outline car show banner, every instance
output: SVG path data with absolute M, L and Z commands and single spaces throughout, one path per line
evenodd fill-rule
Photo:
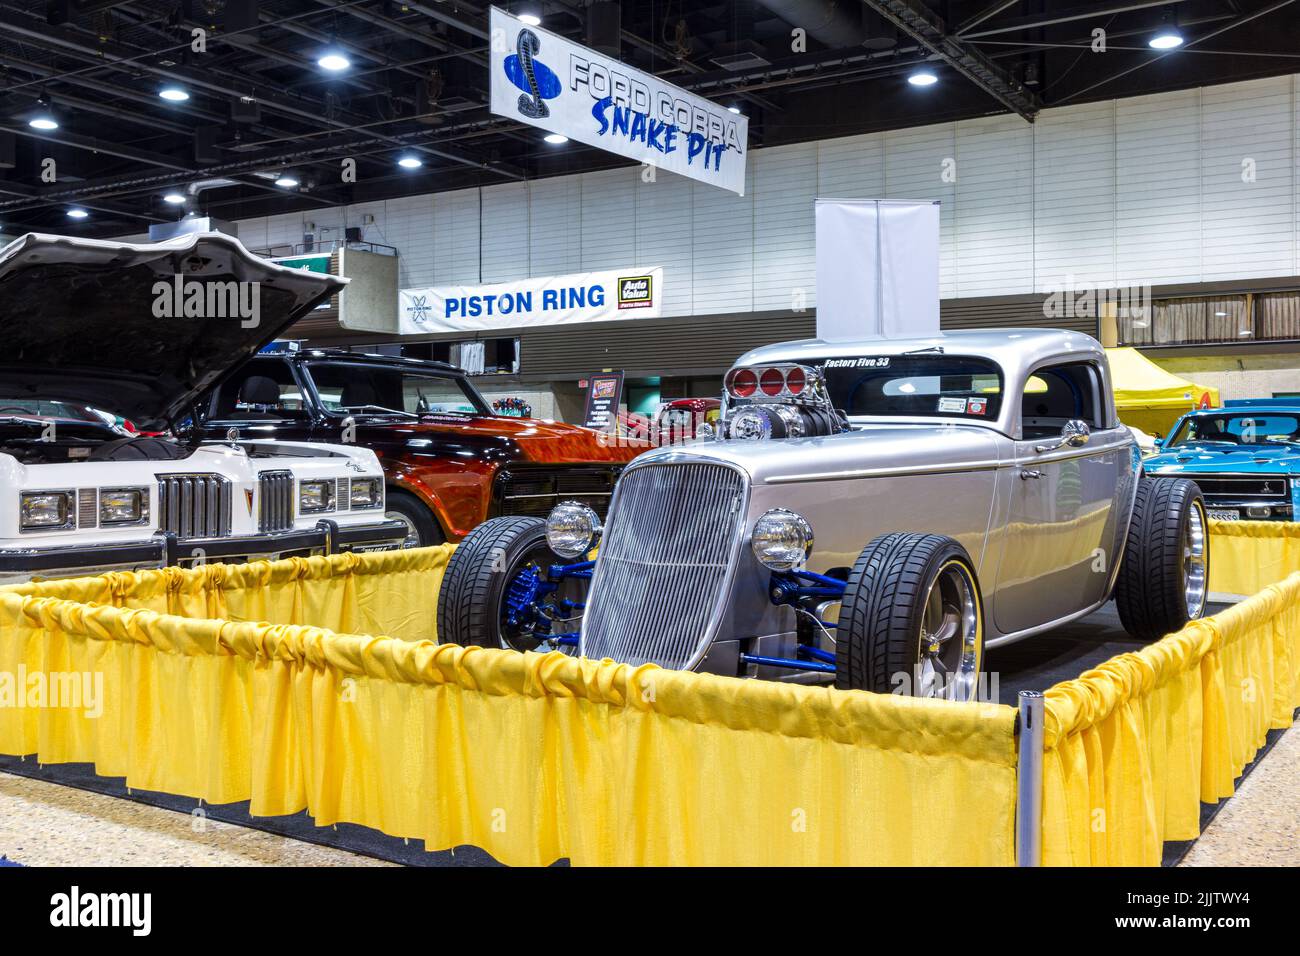
M 591 321 L 660 317 L 664 271 L 659 268 L 584 273 L 536 278 L 479 286 L 451 286 L 399 290 L 399 330 L 400 334 L 423 334 L 452 331 L 492 331 L 501 329 Z
M 816 248 L 817 337 L 828 341 L 934 335 L 939 334 L 939 203 L 935 202 L 817 199 L 815 210 Z
M 583 427 L 600 431 L 614 431 L 623 387 L 623 371 L 616 371 L 590 375 L 589 381 Z
M 723 105 L 691 93 L 654 76 L 493 8 L 491 12 L 490 111 L 577 141 L 744 195 L 748 119 Z

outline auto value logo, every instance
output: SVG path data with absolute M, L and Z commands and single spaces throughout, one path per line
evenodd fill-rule
M 624 277 L 618 277 L 618 309 L 647 308 L 653 306 L 653 278 L 649 274 L 640 276 Z
M 557 98 L 563 89 L 560 79 L 548 66 L 535 58 L 541 48 L 541 40 L 532 30 L 523 29 L 517 36 L 515 54 L 506 58 L 504 62 L 505 73 L 512 84 L 525 92 L 518 98 L 518 109 L 521 115 L 535 119 L 547 118 L 551 113 L 544 100 Z

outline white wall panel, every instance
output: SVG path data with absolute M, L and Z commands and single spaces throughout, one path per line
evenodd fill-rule
M 534 276 L 563 275 L 582 271 L 582 252 L 581 239 L 584 222 L 581 205 L 583 184 L 582 177 L 557 177 L 529 183 L 529 240 L 530 274 Z
M 877 133 L 819 141 L 818 148 L 817 196 L 822 198 L 843 199 L 876 199 L 884 197 L 884 134 Z
M 481 280 L 485 283 L 509 281 L 527 277 L 530 272 L 528 200 L 527 183 L 512 183 L 481 189 Z
M 691 181 L 691 208 L 693 225 L 692 254 L 694 261 L 694 313 L 704 314 L 751 310 L 753 306 L 753 214 L 754 192 L 750 190 L 742 197 L 703 183 Z M 751 170 L 754 152 L 750 152 Z
M 311 222 L 319 239 L 341 238 L 343 229 L 373 215 L 363 237 L 399 248 L 403 286 L 486 282 L 604 268 L 663 266 L 665 270 L 665 315 L 680 315 L 790 308 L 792 287 L 808 286 L 808 306 L 814 306 L 813 198 L 939 199 L 941 206 L 941 293 L 944 297 L 1019 294 L 1074 280 L 1076 285 L 1157 284 L 1300 274 L 1300 75 L 1046 110 L 1034 125 L 1003 116 L 750 151 L 748 196 L 740 197 L 660 171 L 656 182 L 644 183 L 635 167 L 241 221 L 240 238 L 251 247 L 298 244 Z M 1254 182 L 1241 179 L 1244 159 L 1254 160 Z M 944 160 L 955 160 L 955 182 L 944 181 Z
M 480 245 L 480 197 L 478 188 L 434 194 L 431 241 L 434 249 L 433 264 L 433 282 L 438 285 L 477 283 L 481 280 Z M 399 245 L 399 254 L 406 254 Z
M 945 163 L 956 160 L 955 123 L 885 132 L 885 194 L 882 198 L 922 201 L 940 201 L 940 297 L 950 297 L 957 294 L 956 259 L 957 238 L 955 229 L 956 183 L 945 179 Z
M 1122 286 L 1201 281 L 1201 162 L 1200 158 L 1201 90 L 1192 90 L 1120 100 L 1116 105 L 1116 262 L 1117 282 Z
M 692 233 L 693 229 L 691 179 L 660 171 L 653 182 L 638 181 L 636 192 L 636 266 L 647 268 L 660 267 L 664 269 L 663 316 L 692 315 L 695 261 L 692 252 Z
M 580 238 L 582 271 L 594 271 L 632 267 L 636 266 L 635 229 L 635 195 L 640 167 L 627 167 L 582 175 L 582 226 Z
M 1110 285 L 1115 278 L 1115 107 L 1112 101 L 1042 112 L 1035 125 L 1034 148 L 1035 284 L 1038 292 L 1072 283 L 1078 286 Z
M 956 125 L 956 202 L 951 227 L 955 237 L 955 295 L 980 296 L 1033 292 L 1033 128 L 1016 116 L 987 118 Z
M 815 259 L 814 202 L 817 196 L 818 155 L 816 143 L 757 150 L 751 157 L 749 190 L 753 193 L 754 221 L 753 310 L 760 311 L 813 307 L 815 303 Z
M 1204 201 L 1202 260 L 1205 280 L 1286 274 L 1295 262 L 1294 173 L 1291 77 L 1282 77 L 1207 88 L 1202 91 L 1202 123 L 1201 178 Z M 1248 164 L 1254 163 L 1254 181 L 1249 181 Z

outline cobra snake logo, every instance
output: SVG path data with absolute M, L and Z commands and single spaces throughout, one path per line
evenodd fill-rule
M 518 103 L 518 108 L 521 114 L 535 119 L 549 117 L 549 109 L 542 97 L 535 73 L 533 58 L 540 50 L 540 41 L 536 34 L 529 30 L 521 30 L 517 38 L 516 51 L 521 69 L 529 87 L 529 92 L 520 95 Z

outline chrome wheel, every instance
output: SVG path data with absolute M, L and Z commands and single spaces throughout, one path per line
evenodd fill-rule
M 414 522 L 404 513 L 390 510 L 385 513 L 386 519 L 399 521 L 405 526 L 406 534 L 401 546 L 402 549 L 416 548 L 420 546 L 420 539 L 418 530 Z
M 919 637 L 916 695 L 940 697 L 957 701 L 970 701 L 976 698 L 982 646 L 982 623 L 974 578 L 963 562 L 952 560 L 943 565 L 931 583 L 924 606 Z
M 1188 619 L 1197 619 L 1203 614 L 1206 598 L 1208 571 L 1208 562 L 1205 515 L 1200 500 L 1193 500 L 1188 511 L 1188 519 L 1182 543 L 1184 589 Z

